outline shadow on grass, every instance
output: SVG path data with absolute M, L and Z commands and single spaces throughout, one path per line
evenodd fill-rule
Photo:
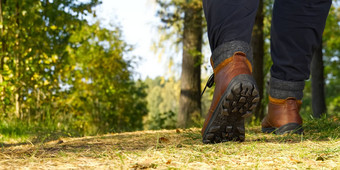
M 80 154 L 91 157 L 96 157 L 102 153 L 115 154 L 122 151 L 127 152 L 144 151 L 152 149 L 177 149 L 195 147 L 212 147 L 215 145 L 204 145 L 201 138 L 200 129 L 196 128 L 191 129 L 170 130 L 150 131 L 143 131 L 111 134 L 100 136 L 91 136 L 78 138 L 72 137 L 62 138 L 65 137 L 65 133 L 58 133 L 37 137 L 34 143 L 32 142 L 10 144 L 0 143 L 0 150 L 3 155 L 17 158 L 38 157 L 56 157 L 69 154 Z M 311 120 L 306 120 L 304 124 L 305 135 L 293 135 L 291 134 L 285 135 L 263 134 L 260 127 L 252 127 L 248 128 L 245 144 L 254 143 L 299 143 L 307 140 L 312 141 L 327 141 L 339 139 L 340 129 L 339 119 L 334 117 Z M 228 142 L 221 145 L 227 146 L 242 145 L 243 143 Z
M 13 158 L 23 159 L 29 157 L 49 157 L 51 158 L 69 154 L 79 154 L 90 157 L 97 157 L 99 152 L 100 153 L 107 151 L 111 154 L 120 152 L 121 151 L 127 152 L 144 151 L 152 149 L 173 148 L 180 148 L 196 144 L 201 145 L 198 129 L 187 129 L 183 130 L 172 130 L 150 131 L 133 132 L 112 134 L 101 136 L 93 136 L 78 138 L 70 138 L 60 139 L 56 141 L 40 143 L 41 144 L 28 144 L 20 143 L 22 144 L 3 145 L 0 149 L 3 155 Z M 15 147 L 19 145 L 23 146 Z
M 6 140 L 11 139 L 15 141 L 19 139 L 23 142 L 13 142 L 9 143 L 3 142 L 2 143 L 0 139 L 0 147 L 8 147 L 24 145 L 33 145 L 50 142 L 51 141 L 57 140 L 64 137 L 80 137 L 82 136 L 76 133 L 73 133 L 61 131 L 55 131 L 53 132 L 45 130 L 37 130 L 34 134 L 30 133 L 24 131 L 19 133 L 11 131 L 7 131 L 11 133 L 0 133 L 1 134 L 3 135 Z M 8 129 L 2 129 L 1 128 L 2 132 L 7 130 Z

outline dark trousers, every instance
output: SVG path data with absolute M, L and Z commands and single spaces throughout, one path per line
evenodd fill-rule
M 322 34 L 325 26 L 325 22 L 332 2 L 332 0 L 275 0 L 273 10 L 271 33 L 271 54 L 273 62 L 271 69 L 271 73 L 272 77 L 282 80 L 289 81 L 302 81 L 308 79 L 310 74 L 310 65 L 314 49 L 319 46 L 322 41 Z M 203 0 L 203 5 L 208 27 L 208 35 L 212 53 L 215 48 L 224 43 L 236 40 L 246 42 L 250 45 L 252 30 L 259 2 L 259 0 Z

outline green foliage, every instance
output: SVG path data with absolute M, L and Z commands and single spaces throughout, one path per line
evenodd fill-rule
M 1 0 L 0 17 L 0 137 L 17 136 L 24 136 L 32 132 L 51 131 L 71 132 L 77 135 L 85 135 L 110 132 L 137 130 L 142 128 L 153 129 L 174 128 L 178 111 L 180 88 L 180 82 L 174 78 L 167 79 L 160 77 L 137 82 L 132 79 L 131 72 L 131 61 L 124 58 L 133 49 L 122 40 L 121 31 L 118 27 L 112 30 L 101 28 L 99 22 L 90 25 L 83 18 L 87 15 L 94 15 L 93 7 L 100 3 L 98 0 L 84 2 L 65 0 L 54 1 L 44 0 Z M 340 10 L 339 5 L 334 5 L 331 9 L 323 36 L 327 106 L 329 115 L 340 115 L 340 76 Z M 164 24 L 159 26 L 160 38 L 154 49 L 168 52 L 169 48 L 174 47 L 179 51 L 182 41 L 184 10 L 188 8 L 201 8 L 201 1 L 167 0 L 157 0 L 159 7 L 158 15 Z M 269 46 L 271 14 L 273 0 L 264 1 L 265 11 L 264 29 L 265 41 L 265 74 L 269 73 L 271 63 Z M 311 91 L 310 82 L 307 82 L 304 94 L 303 117 L 308 120 L 311 111 Z M 210 106 L 212 94 L 210 89 L 202 98 L 202 111 L 204 115 Z
M 154 79 L 147 78 L 144 82 L 148 87 L 147 90 L 147 95 L 148 115 L 144 119 L 144 125 L 145 129 L 172 129 L 176 128 L 176 123 L 179 106 L 180 85 L 180 81 L 179 81 L 172 77 L 168 79 L 161 77 L 157 77 Z M 202 107 L 201 105 L 203 118 L 198 121 L 203 125 L 205 115 L 207 114 L 210 106 L 213 94 L 213 89 L 207 89 L 201 99 Z M 206 79 L 202 79 L 201 87 L 204 87 L 208 77 Z
M 158 26 L 158 30 L 159 38 L 153 42 L 152 50 L 156 53 L 158 53 L 158 57 L 159 59 L 163 57 L 164 53 L 169 53 L 168 58 L 169 56 L 169 70 L 173 67 L 174 56 L 181 51 L 182 37 L 183 33 L 184 19 L 184 12 L 182 8 L 186 1 L 180 0 L 156 0 L 158 7 L 157 16 L 161 19 L 162 24 Z
M 332 5 L 329 15 L 327 19 L 326 26 L 323 36 L 324 44 L 323 43 L 324 49 L 325 75 L 326 81 L 326 100 L 329 114 L 340 114 L 340 97 L 339 93 L 340 89 L 340 35 L 340 8 L 339 3 L 333 2 L 338 5 Z
M 93 15 L 92 8 L 101 2 L 94 0 L 85 3 L 74 0 L 63 0 L 51 2 L 47 0 L 5 1 L 1 0 L 0 26 L 1 32 L 0 43 L 0 123 L 14 126 L 16 122 L 21 122 L 22 127 L 29 128 L 40 127 L 49 131 L 61 130 L 66 131 L 75 131 L 80 135 L 102 133 L 112 131 L 120 131 L 141 129 L 143 126 L 142 117 L 147 113 L 145 97 L 145 84 L 134 82 L 131 75 L 131 61 L 123 57 L 133 49 L 121 39 L 121 30 L 118 28 L 111 30 L 101 28 L 98 23 L 90 25 L 82 18 L 86 15 Z
M 85 25 L 70 37 L 70 41 L 72 45 L 67 46 L 66 49 L 69 55 L 69 70 L 62 75 L 65 83 L 72 87 L 64 92 L 68 93 L 66 100 L 67 106 L 63 112 L 73 117 L 77 117 L 80 121 L 75 123 L 76 127 L 83 131 L 91 134 L 100 132 L 129 130 L 133 130 L 142 128 L 142 118 L 147 112 L 146 107 L 146 103 L 143 99 L 146 95 L 144 91 L 145 85 L 136 86 L 131 77 L 129 61 L 123 60 L 123 53 L 129 52 L 132 49 L 121 40 L 120 30 L 118 29 L 112 31 L 100 28 L 99 23 L 89 26 Z M 65 103 L 58 103 L 63 106 Z
M 158 77 L 154 79 L 146 78 L 145 83 L 148 87 L 147 94 L 147 98 L 148 108 L 149 112 L 147 117 L 145 117 L 145 129 L 172 129 L 176 127 L 176 123 L 178 110 L 179 101 L 180 83 L 173 78 L 166 80 L 162 77 Z
M 0 143 L 4 141 L 9 139 L 24 140 L 29 136 L 27 133 L 27 128 L 23 123 L 17 122 L 9 122 L 1 121 L 0 124 Z

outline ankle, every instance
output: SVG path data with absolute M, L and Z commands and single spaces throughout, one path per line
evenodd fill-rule
M 282 102 L 288 99 L 296 99 L 297 101 L 301 101 L 303 96 L 303 91 L 305 84 L 305 82 L 303 81 L 288 81 L 282 80 L 272 77 L 270 78 L 269 91 L 269 95 L 271 99 L 272 97 L 272 101 L 278 102 Z
M 238 40 L 234 41 L 226 42 L 220 45 L 214 50 L 210 60 L 213 68 L 215 70 L 218 68 L 216 67 L 222 67 L 233 61 L 234 56 L 236 55 L 239 51 L 241 55 L 242 53 L 242 57 L 245 57 L 251 68 L 252 62 L 252 53 L 251 48 L 249 44 L 243 41 L 236 41 Z M 213 71 L 216 72 L 218 72 L 217 71 Z

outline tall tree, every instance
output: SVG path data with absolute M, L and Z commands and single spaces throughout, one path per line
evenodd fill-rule
M 183 128 L 192 126 L 199 122 L 199 118 L 201 117 L 201 100 L 200 96 L 201 86 L 201 78 L 200 80 L 201 72 L 201 57 L 203 26 L 203 13 L 201 0 L 159 0 L 157 1 L 161 8 L 158 13 L 165 24 L 164 29 L 171 29 L 176 31 L 170 32 L 170 35 L 176 34 L 179 38 L 179 41 L 182 46 L 182 61 L 181 84 L 180 102 L 179 108 L 177 126 Z
M 4 38 L 4 34 L 3 11 L 3 0 L 0 0 L 0 19 L 1 33 L 0 40 L 1 44 L 0 59 L 0 102 L 1 100 L 0 106 L 3 106 L 1 112 L 5 113 L 6 112 L 6 108 L 4 102 L 3 104 L 5 97 L 5 88 L 3 82 L 4 84 L 4 75 L 3 77 L 4 71 L 4 65 L 5 51 L 6 42 Z
M 193 1 L 187 1 L 187 5 L 184 10 L 184 17 L 183 40 L 183 48 L 182 65 L 181 82 L 180 105 L 180 109 L 178 115 L 178 127 L 183 128 L 193 126 L 199 119 L 201 115 L 201 99 L 200 95 L 201 89 L 201 60 L 202 38 L 203 31 L 202 26 L 203 19 L 202 14 L 202 5 L 197 2 Z
M 20 99 L 21 93 L 20 94 L 21 88 L 21 72 L 20 68 L 21 62 L 21 49 L 20 45 L 21 37 L 20 33 L 16 33 L 15 38 L 16 36 L 15 47 L 16 48 L 14 48 L 16 52 L 14 56 L 14 63 L 15 67 L 14 72 L 15 70 L 16 83 L 17 85 L 15 91 L 15 113 L 16 117 L 22 119 L 23 117 L 21 111 L 21 103 Z M 21 24 L 20 22 L 21 18 L 20 14 L 21 10 L 20 11 L 19 1 L 17 0 L 15 3 L 15 10 L 16 28 L 17 30 L 21 30 Z
M 324 87 L 325 80 L 324 79 L 324 64 L 323 59 L 322 44 L 314 51 L 313 55 L 311 67 L 312 91 L 312 106 L 313 116 L 316 118 L 320 118 L 322 114 L 326 114 L 326 107 Z
M 263 0 L 260 0 L 258 9 L 256 17 L 252 35 L 251 44 L 253 51 L 253 75 L 256 81 L 259 92 L 260 97 L 260 101 L 259 104 L 255 110 L 255 119 L 257 120 L 261 120 L 264 116 L 264 106 L 262 101 L 263 97 L 264 77 L 264 9 Z

